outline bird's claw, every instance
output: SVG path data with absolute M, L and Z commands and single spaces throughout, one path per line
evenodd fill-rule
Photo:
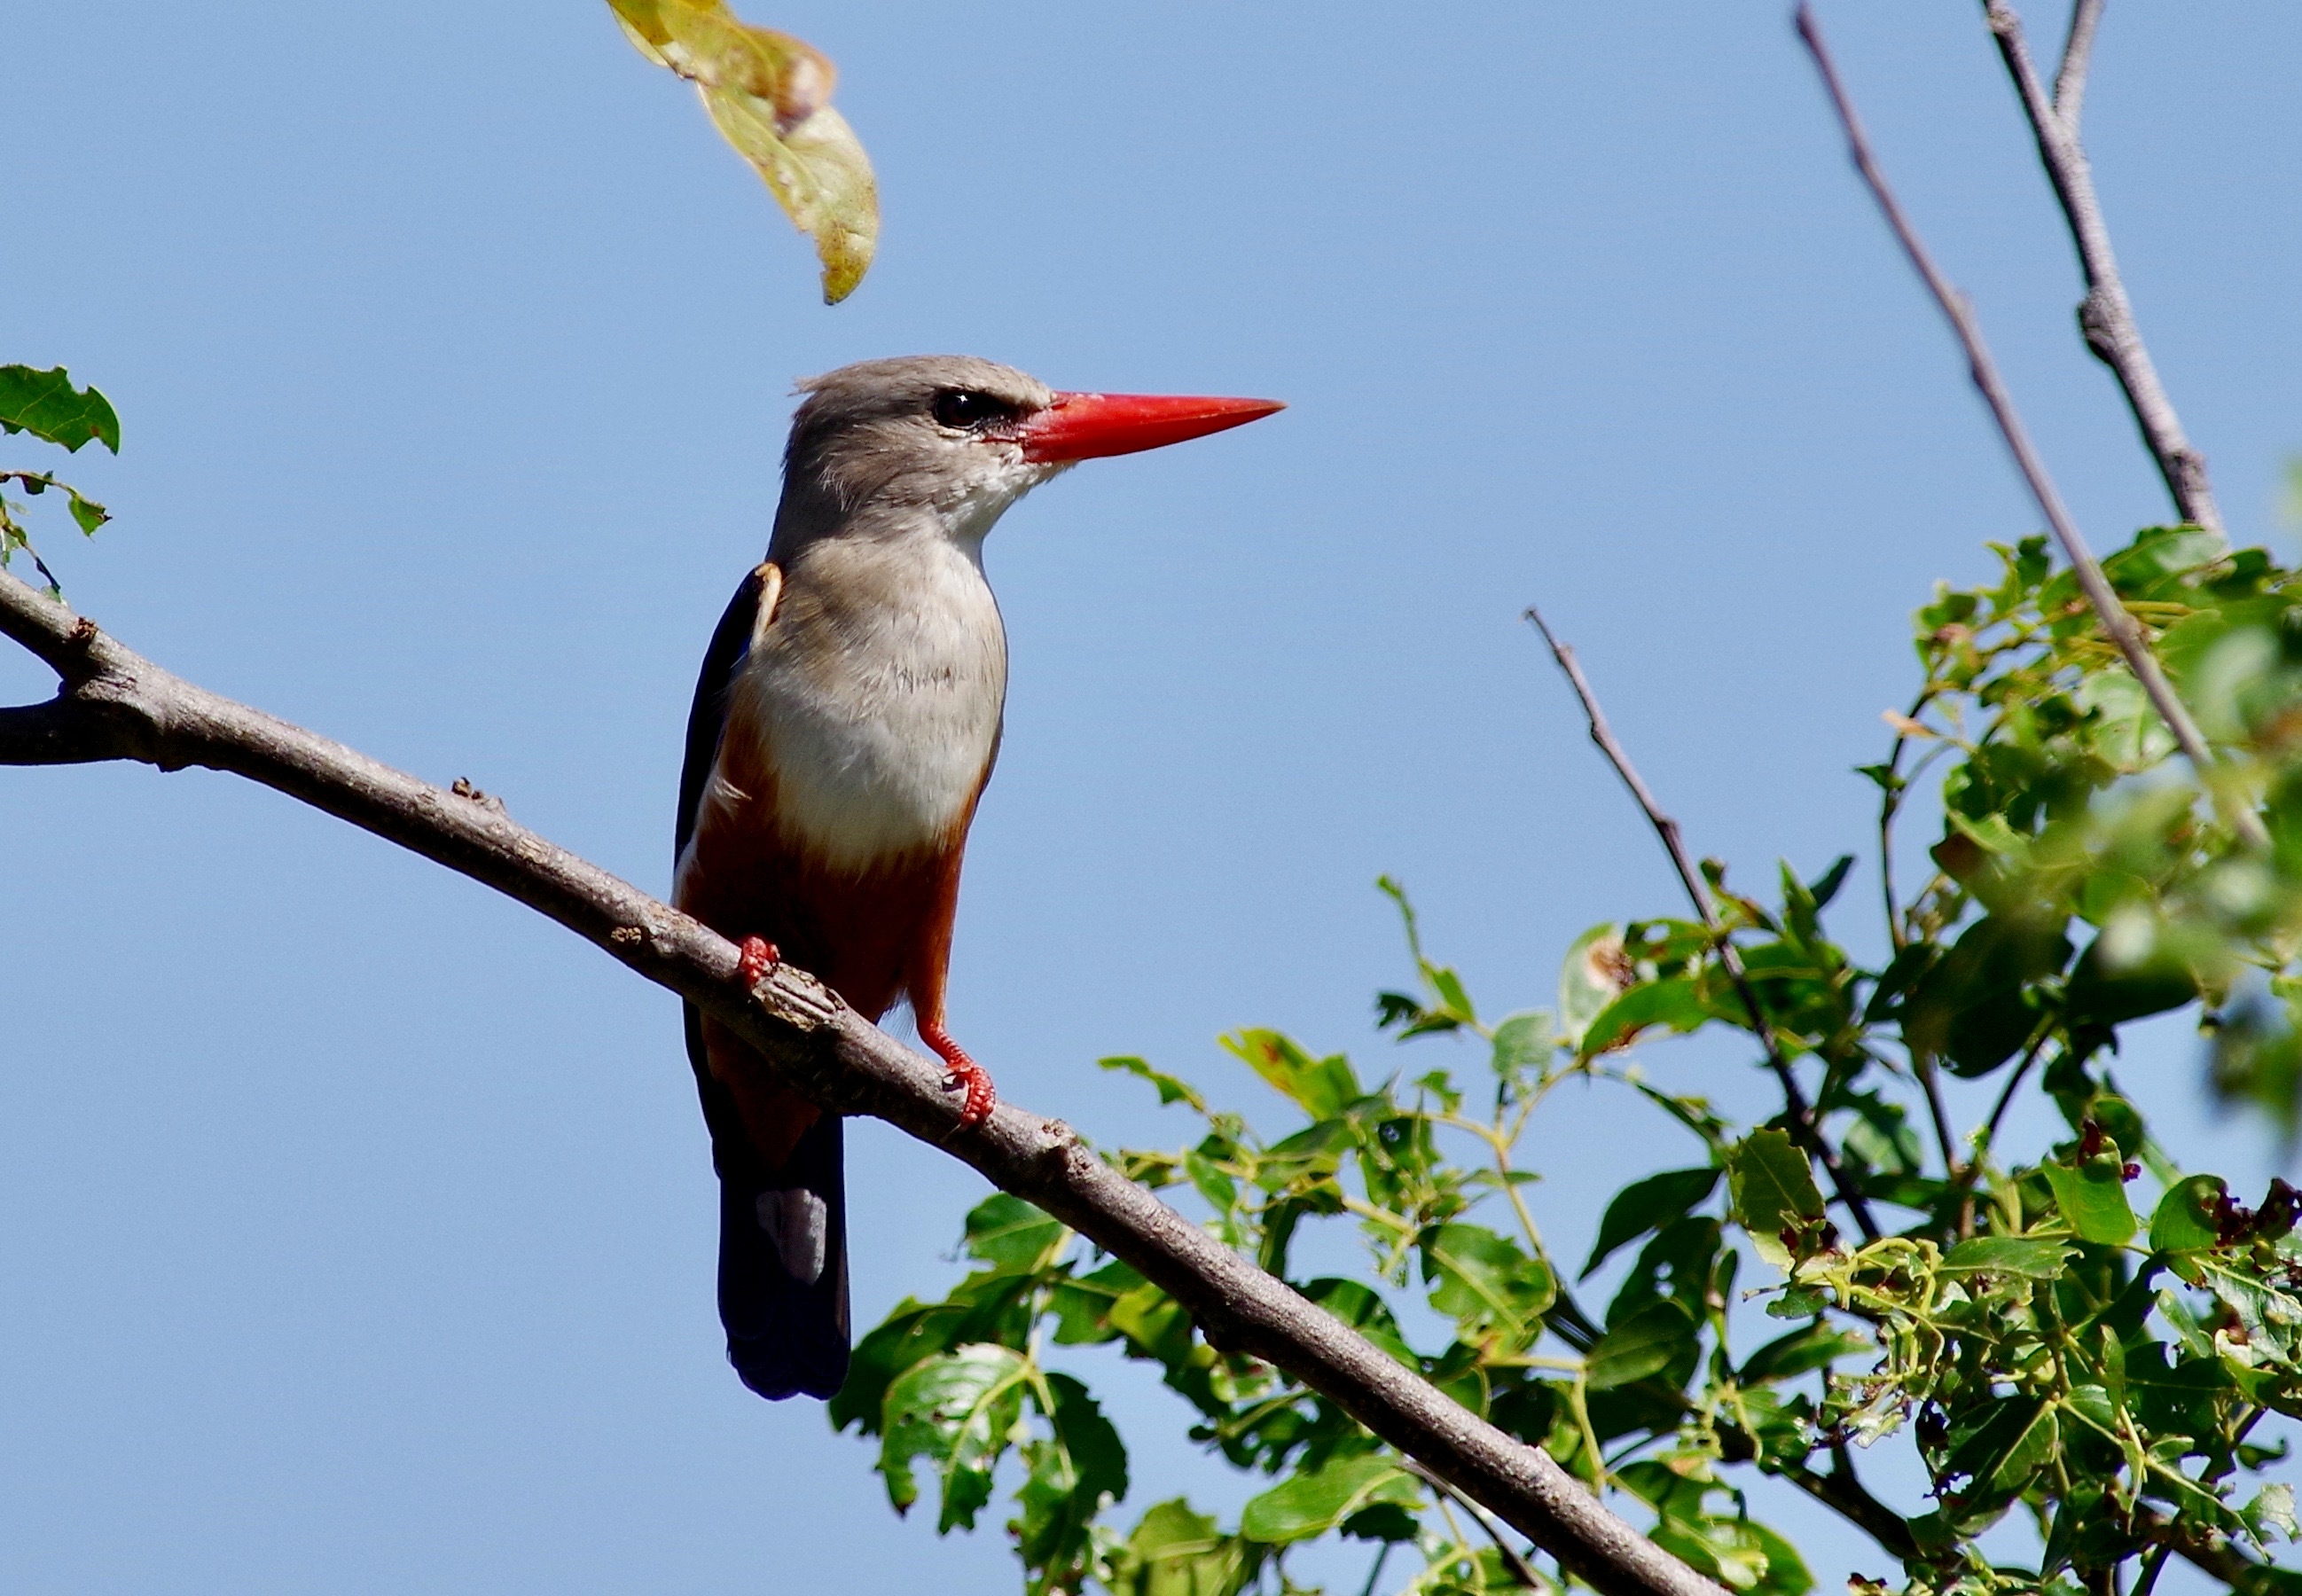
M 961 1128 L 971 1128 L 980 1124 L 989 1117 L 996 1103 L 996 1088 L 987 1072 L 970 1060 L 966 1060 L 963 1068 L 955 1067 L 945 1083 L 945 1090 L 963 1088 L 965 1096 L 960 1112 Z
M 779 951 L 775 945 L 757 936 L 745 937 L 740 946 L 738 974 L 746 987 L 755 986 L 771 968 L 781 962 Z
M 930 1023 L 920 1027 L 921 1038 L 951 1069 L 944 1083 L 945 1090 L 964 1090 L 960 1113 L 960 1129 L 972 1128 L 987 1121 L 996 1104 L 996 1089 L 989 1075 L 937 1024 Z

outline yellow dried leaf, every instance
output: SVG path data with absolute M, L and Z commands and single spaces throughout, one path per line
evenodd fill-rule
M 627 36 L 644 56 L 694 83 L 715 127 L 762 178 L 793 222 L 816 240 L 827 303 L 837 303 L 856 287 L 871 262 L 878 227 L 876 182 L 867 156 L 849 124 L 828 105 L 836 73 L 828 59 L 797 38 L 744 24 L 720 0 L 608 0 Z

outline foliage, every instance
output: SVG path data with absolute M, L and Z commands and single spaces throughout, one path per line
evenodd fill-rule
M 1795 1596 L 1812 1583 L 1796 1549 L 1751 1512 L 1750 1475 L 1780 1478 L 1869 1533 L 1917 1592 L 2105 1590 L 2178 1552 L 2252 1590 L 2289 1580 L 2261 1558 L 2295 1526 L 2290 1488 L 2262 1477 L 2281 1453 L 2254 1439 L 2265 1415 L 2302 1416 L 2302 1197 L 2281 1182 L 2248 1208 L 2214 1175 L 2186 1175 L 2157 1143 L 2109 1069 L 2125 1027 L 2191 1005 L 2209 1036 L 2215 1087 L 2291 1124 L 2302 1067 L 2302 575 L 2189 527 L 2147 529 L 2106 567 L 2226 760 L 2214 777 L 2265 815 L 2274 850 L 2251 856 L 2226 831 L 2074 588 L 2036 541 L 1998 550 L 1995 582 L 1935 595 L 1916 618 L 1922 684 L 1886 760 L 1861 771 L 1879 789 L 1883 963 L 1871 969 L 1824 928 L 1852 878 L 1849 858 L 1809 882 L 1784 868 L 1773 903 L 1737 891 L 1708 862 L 1723 927 L 1671 917 L 1596 927 L 1567 951 L 1555 1007 L 1484 1019 L 1458 973 L 1430 957 L 1398 885 L 1416 982 L 1377 999 L 1379 1022 L 1399 1037 L 1473 1038 L 1481 1066 L 1382 1075 L 1264 1029 L 1224 1037 L 1225 1049 L 1292 1105 L 1275 1138 L 1144 1059 L 1109 1059 L 1195 1121 L 1185 1146 L 1107 1155 L 1126 1174 L 1202 1205 L 1208 1228 L 1466 1406 L 1647 1510 L 1656 1540 L 1734 1591 Z M 1398 1591 L 1447 1593 L 1559 1583 L 1324 1399 L 1265 1364 L 1208 1347 L 1174 1300 L 1023 1203 L 996 1196 L 969 1218 L 970 1277 L 939 1302 L 908 1301 L 866 1340 L 832 1418 L 879 1437 L 891 1500 L 910 1506 L 914 1458 L 940 1471 L 942 1527 L 973 1526 L 1012 1453 L 1016 1539 L 1030 1592 L 1296 1591 L 1289 1555 L 1330 1537 L 1419 1554 Z M 1520 1151 L 1546 1098 L 1568 1079 L 1602 1083 L 1676 1126 L 1685 1166 L 1642 1175 L 1613 1197 L 1574 1277 L 1539 1227 Z M 1152 1506 L 1125 1535 L 1105 1523 L 1127 1490 L 1124 1448 L 1080 1382 L 1043 1365 L 1050 1348 L 1097 1346 L 1152 1364 L 1187 1407 L 1197 1441 L 1263 1485 L 1230 1530 L 1179 1500 Z M 1815 1123 L 1729 1124 L 1704 1099 L 1657 1087 L 1629 1056 L 1642 1043 L 1711 1028 L 1766 1047 L 1719 953 L 1731 938 L 1781 1062 L 1802 1081 Z M 1943 827 L 1917 895 L 1897 895 L 1893 830 L 1924 778 L 1938 773 Z M 1897 1510 L 1862 1485 L 1857 1456 L 1884 1441 L 1913 1449 L 1933 1487 L 1923 1511 Z M 1996 1144 L 2008 1104 L 2024 1088 L 2045 1093 L 2071 1134 L 2016 1158 Z M 1938 1092 L 1940 1071 L 2002 1082 L 1988 1124 L 1957 1138 Z M 1293 1267 L 1312 1226 L 1355 1230 L 1365 1263 L 1348 1277 Z M 2019 1567 L 1978 1541 L 2011 1514 L 2035 1526 L 2039 1553 Z M 1627 1254 L 1612 1300 L 1585 1306 L 1575 1289 Z M 1828 1149 L 1845 1185 L 1817 1180 L 1813 1141 Z
M 646 58 L 693 82 L 713 124 L 762 179 L 794 225 L 816 239 L 826 303 L 837 304 L 855 289 L 871 263 L 879 231 L 876 181 L 867 155 L 852 129 L 829 104 L 836 75 L 830 60 L 797 38 L 743 23 L 721 0 L 609 0 L 626 34 Z
M 76 388 L 63 367 L 43 370 L 13 365 L 0 366 L 0 435 L 27 434 L 74 453 L 89 441 L 100 441 L 116 456 L 120 446 L 119 421 L 112 405 L 98 390 Z M 84 534 L 90 535 L 110 517 L 106 508 L 46 470 L 0 467 L 0 490 L 12 481 L 29 498 L 55 490 L 63 496 L 72 521 Z M 29 557 L 54 592 L 61 592 L 57 582 L 34 547 L 23 523 L 29 508 L 0 492 L 0 567 L 5 567 L 19 551 Z

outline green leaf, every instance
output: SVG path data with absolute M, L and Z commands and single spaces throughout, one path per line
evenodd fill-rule
M 2199 996 L 2198 983 L 2187 963 L 2162 946 L 2144 949 L 2141 956 L 2121 962 L 2109 957 L 2105 948 L 2106 938 L 2098 937 L 2079 958 L 2071 973 L 2066 993 L 2066 1014 L 2069 1024 L 2111 1026 L 2184 1006 Z
M 2077 1168 L 2053 1162 L 2041 1167 L 2063 1216 L 2081 1240 L 2103 1245 L 2121 1247 L 2132 1239 L 2138 1226 L 2125 1195 L 2121 1162 L 2114 1152 L 2084 1160 Z
M 1071 1457 L 1079 1490 L 1091 1501 L 1106 1495 L 1113 1502 L 1124 1499 L 1129 1487 L 1128 1457 L 1120 1436 L 1081 1382 L 1068 1374 L 1052 1372 L 1045 1377 L 1055 1398 L 1055 1409 L 1048 1415 L 1054 1436 Z
M 828 1404 L 827 1415 L 836 1432 L 853 1424 L 866 1436 L 881 1432 L 885 1396 L 897 1377 L 926 1358 L 948 1352 L 969 1312 L 968 1305 L 948 1302 L 929 1305 L 907 1298 L 854 1348 L 846 1380 Z
M 1052 1373 L 1046 1376 L 1046 1396 L 1034 1393 L 1050 1424 L 1050 1436 L 1026 1441 L 1021 1449 L 1028 1473 L 1015 1494 L 1020 1516 L 1009 1524 L 1027 1572 L 1027 1596 L 1046 1596 L 1080 1590 L 1094 1562 L 1093 1523 L 1106 1506 L 1123 1498 L 1128 1486 L 1126 1453 L 1117 1433 L 1081 1383 L 1068 1374 Z
M 1331 1460 L 1315 1471 L 1298 1474 L 1248 1501 L 1241 1513 L 1240 1535 L 1248 1540 L 1268 1544 L 1283 1544 L 1323 1534 L 1362 1509 L 1382 1502 L 1409 1508 L 1420 1503 L 1422 1489 L 1416 1479 L 1385 1456 L 1364 1454 Z
M 1939 1056 L 1953 1072 L 1967 1079 L 1985 1075 L 2009 1061 L 2035 1032 L 2038 1022 L 2037 984 L 2062 970 L 2072 950 L 2058 922 L 2029 916 L 1993 914 L 1970 927 L 1918 982 L 1905 1007 L 1904 1033 L 1912 1047 Z
M 826 302 L 836 304 L 854 290 L 871 262 L 879 225 L 876 183 L 868 158 L 852 130 L 828 103 L 836 74 L 830 62 L 810 46 L 787 35 L 744 24 L 719 0 L 608 0 L 627 36 L 644 56 L 694 83 L 717 129 L 760 176 L 794 223 L 816 240 Z
M 1012 1441 L 1020 1421 L 1029 1366 L 1022 1356 L 1005 1347 L 976 1344 L 921 1362 L 897 1379 L 885 1400 L 886 1432 L 879 1464 L 892 1504 L 903 1513 L 918 1499 L 919 1489 L 912 1466 L 922 1457 L 932 1465 L 942 1492 L 938 1532 L 974 1527 L 976 1516 L 990 1498 L 995 1466 Z
M 1632 986 L 1592 1019 L 1578 1043 L 1578 1052 L 1585 1058 L 1631 1044 L 1644 1030 L 1659 1024 L 1679 1033 L 1692 1032 L 1713 1017 L 1703 1001 L 1701 985 L 1693 977 L 1673 976 Z
M 1624 953 L 1623 927 L 1611 921 L 1590 928 L 1571 945 L 1563 960 L 1559 981 L 1558 1030 L 1563 1040 L 1579 1047 L 1591 1022 L 1635 979 Z
M 2288 1363 L 2295 1354 L 2298 1331 L 2302 1329 L 2302 1301 L 2263 1278 L 2250 1253 L 2236 1250 L 2231 1254 L 2202 1255 L 2192 1259 L 2197 1274 L 2224 1308 L 2227 1319 L 2235 1321 L 2248 1358 Z
M 66 487 L 70 513 L 84 534 L 91 535 L 110 518 L 110 513 L 104 506 L 88 499 L 76 490 Z
M 1461 1024 L 1476 1024 L 1475 1011 L 1458 973 L 1454 970 L 1424 961 L 1422 965 L 1422 973 L 1439 1002 L 1433 1006 L 1441 1013 Z
M 1482 1226 L 1458 1222 L 1431 1227 L 1421 1237 L 1424 1277 L 1432 1306 L 1474 1332 L 1499 1330 L 1523 1336 L 1557 1298 L 1556 1281 L 1545 1263 L 1527 1256 L 1514 1241 Z
M 24 432 L 74 452 L 90 441 L 101 441 L 116 455 L 120 447 L 120 427 L 116 414 L 106 398 L 95 389 L 76 390 L 63 367 L 42 370 L 13 365 L 0 366 L 0 430 L 11 433 Z
M 1758 1348 L 1745 1361 L 1737 1377 L 1744 1386 L 1789 1378 L 1827 1366 L 1836 1360 L 1876 1350 L 1876 1343 L 1866 1334 L 1819 1323 L 1792 1331 Z
M 1812 1576 L 1791 1543 L 1778 1533 L 1746 1516 L 1739 1503 L 1725 1514 L 1701 1508 L 1698 1487 L 1683 1493 L 1698 1500 L 1672 1499 L 1666 1506 L 1662 1519 L 1652 1533 L 1654 1542 L 1741 1596 L 1803 1596 L 1812 1586 Z
M 1053 1339 L 1060 1344 L 1091 1344 L 1110 1340 L 1123 1333 L 1109 1321 L 1113 1307 L 1120 1299 L 1147 1286 L 1143 1277 L 1130 1265 L 1115 1260 L 1087 1275 L 1058 1280 L 1051 1295 L 1050 1306 L 1058 1321 Z
M 1612 1253 L 1639 1236 L 1679 1217 L 1707 1198 L 1716 1184 L 1719 1172 L 1714 1167 L 1665 1172 L 1634 1182 L 1619 1191 L 1606 1209 L 1592 1254 L 1578 1278 L 1588 1278 Z
M 1650 1303 L 1606 1332 L 1584 1357 L 1586 1383 L 1593 1390 L 1607 1390 L 1660 1373 L 1695 1346 L 1696 1323 L 1676 1300 L 1665 1299 Z
M 1188 1311 L 1155 1284 L 1146 1283 L 1114 1299 L 1106 1314 L 1107 1323 L 1125 1336 L 1136 1354 L 1159 1362 L 1173 1370 L 1191 1356 L 1193 1322 Z
M 1346 1057 L 1340 1054 L 1316 1060 L 1291 1039 L 1273 1030 L 1248 1029 L 1221 1038 L 1222 1046 L 1244 1062 L 1268 1083 L 1302 1106 L 1316 1120 L 1332 1119 L 1364 1094 Z
M 1156 1088 L 1162 1106 L 1181 1101 L 1203 1115 L 1207 1112 L 1207 1105 L 1199 1092 L 1180 1078 L 1156 1070 L 1141 1058 L 1130 1056 L 1113 1056 L 1098 1060 L 1099 1067 L 1108 1071 L 1122 1071 L 1149 1082 Z
M 2214 1247 L 2219 1240 L 2219 1209 L 2228 1189 L 2225 1181 L 2219 1176 L 2196 1175 L 2185 1179 L 2167 1190 L 2154 1211 L 2149 1235 L 2150 1246 L 2156 1251 L 2171 1253 L 2189 1252 Z
M 2293 1487 L 2281 1482 L 2265 1485 L 2240 1514 L 2257 1541 L 2267 1543 L 2275 1533 L 2289 1541 L 2302 1539 L 2302 1522 L 2298 1522 Z
M 1538 1010 L 1513 1013 L 1495 1026 L 1490 1063 L 1499 1079 L 1516 1084 L 1531 1073 L 1538 1073 L 1558 1045 L 1551 1013 Z
M 1945 1256 L 1942 1267 L 1945 1273 L 1980 1273 L 2001 1274 L 2037 1280 L 2053 1280 L 2063 1273 L 2070 1259 L 2077 1256 L 2076 1249 L 2060 1238 L 2008 1237 L 1984 1237 L 1969 1239 L 1952 1247 Z
M 966 1251 L 1002 1273 L 1029 1273 L 1046 1266 L 1069 1239 L 1070 1232 L 1060 1223 L 1021 1198 L 999 1191 L 977 1205 L 967 1216 L 965 1222 Z
M 1754 1250 L 1778 1267 L 1788 1265 L 1792 1253 L 1780 1239 L 1785 1231 L 1803 1231 L 1824 1219 L 1825 1206 L 1806 1155 L 1794 1145 L 1786 1131 L 1763 1128 L 1727 1148 L 1726 1155 L 1733 1215 L 1750 1234 Z
M 2235 1388 L 2231 1372 L 2221 1358 L 2211 1356 L 2189 1356 L 2172 1363 L 2165 1343 L 2151 1341 L 2127 1349 L 2126 1372 L 2130 1405 L 2150 1432 L 2206 1434 L 2216 1426 L 2218 1403 Z
M 1953 1447 L 1945 1466 L 1947 1472 L 1968 1475 L 1980 1490 L 1994 1493 L 2016 1491 L 2055 1454 L 2060 1441 L 2054 1404 L 2033 1398 L 2010 1397 L 1993 1402 L 1983 1422 Z
M 1192 1512 L 1186 1499 L 1179 1498 L 1151 1508 L 1113 1561 L 1113 1572 L 1107 1584 L 1113 1596 L 1238 1596 L 1258 1574 L 1266 1552 L 1262 1546 L 1219 1533 L 1215 1520 Z
M 1830 904 L 1848 877 L 1856 861 L 1853 854 L 1844 854 L 1837 858 L 1829 869 L 1807 889 L 1818 912 Z

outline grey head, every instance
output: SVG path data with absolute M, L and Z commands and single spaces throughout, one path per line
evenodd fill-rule
M 963 356 L 922 356 L 861 362 L 803 381 L 785 456 L 785 484 L 769 555 L 788 561 L 808 544 L 827 536 L 883 538 L 939 533 L 973 545 L 1021 494 L 1060 472 L 1070 461 L 1027 458 L 1024 433 L 1030 420 L 1054 407 L 1062 395 L 1023 372 L 988 360 Z
M 992 524 L 1022 493 L 1080 460 L 1155 449 L 1246 424 L 1285 407 L 1268 399 L 1055 391 L 1014 368 L 974 357 L 939 356 L 861 362 L 805 382 L 786 456 L 786 483 L 769 554 L 784 564 L 822 539 L 944 538 L 974 554 Z

